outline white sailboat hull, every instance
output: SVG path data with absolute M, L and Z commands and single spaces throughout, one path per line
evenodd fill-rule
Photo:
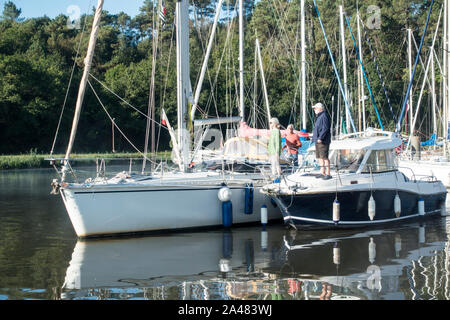
M 78 237 L 86 237 L 126 233 L 134 233 L 150 231 L 159 231 L 219 226 L 223 225 L 222 210 L 222 203 L 218 198 L 221 182 L 202 184 L 189 184 L 185 182 L 176 184 L 156 182 L 141 184 L 117 184 L 89 186 L 85 185 L 68 185 L 60 191 L 69 216 Z M 261 221 L 261 206 L 266 205 L 268 209 L 268 220 L 282 219 L 281 212 L 271 201 L 269 197 L 260 193 L 261 186 L 254 186 L 253 199 L 253 213 L 245 215 L 245 183 L 228 184 L 232 192 L 232 224 L 251 223 Z

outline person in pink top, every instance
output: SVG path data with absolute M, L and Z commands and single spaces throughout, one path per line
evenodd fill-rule
M 294 128 L 292 124 L 289 124 L 287 128 L 286 140 L 286 144 L 283 148 L 283 149 L 287 148 L 288 158 L 293 164 L 297 164 L 298 162 L 298 150 L 302 145 L 299 139 L 299 138 L 298 134 L 294 132 Z

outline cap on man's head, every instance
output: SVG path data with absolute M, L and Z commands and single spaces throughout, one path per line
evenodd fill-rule
M 314 105 L 313 106 L 312 108 L 314 109 L 319 108 L 320 109 L 324 109 L 324 108 L 323 104 L 319 102 L 320 103 L 318 103 Z
M 287 127 L 288 129 L 292 128 L 293 129 L 294 128 L 293 124 L 289 124 Z
M 276 118 L 271 118 L 269 123 L 272 123 L 278 125 L 279 123 L 278 119 Z

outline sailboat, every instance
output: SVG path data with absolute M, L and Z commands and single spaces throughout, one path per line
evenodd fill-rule
M 258 191 L 266 183 L 260 172 L 247 172 L 241 173 L 222 170 L 191 171 L 189 167 L 190 161 L 190 137 L 186 124 L 189 93 L 189 43 L 188 0 L 177 0 L 176 5 L 177 64 L 177 89 L 178 131 L 176 150 L 179 160 L 179 171 L 147 175 L 135 175 L 124 172 L 110 179 L 99 178 L 89 179 L 84 182 L 71 182 L 66 178 L 71 171 L 70 156 L 74 142 L 83 99 L 95 46 L 104 0 L 98 0 L 84 71 L 80 86 L 70 139 L 65 157 L 60 181 L 53 181 L 53 192 L 60 194 L 76 233 L 79 238 L 158 231 L 168 231 L 205 228 L 259 222 L 266 223 L 272 220 L 281 220 L 280 210 L 269 198 Z
M 419 98 L 414 115 L 411 109 L 410 122 L 410 126 L 411 130 L 406 149 L 399 158 L 399 169 L 411 179 L 429 179 L 428 176 L 442 181 L 446 188 L 450 188 L 450 162 L 447 155 L 448 127 L 450 100 L 449 88 L 450 86 L 450 51 L 448 50 L 450 33 L 450 24 L 448 20 L 450 16 L 450 9 L 447 0 L 445 0 L 440 14 L 427 63 L 424 67 L 425 73 Z M 418 152 L 414 153 L 410 151 L 411 141 L 414 131 L 423 91 L 426 83 L 429 68 L 432 74 L 431 87 L 432 95 L 433 133 L 431 143 L 435 146 L 438 144 L 437 139 L 437 122 L 436 118 L 437 106 L 436 95 L 434 85 L 434 65 L 435 55 L 434 48 L 441 15 L 444 17 L 443 30 L 443 43 L 444 47 L 443 52 L 443 68 L 442 72 L 444 81 L 443 86 L 443 130 L 444 140 L 439 147 L 426 154 Z M 412 105 L 411 97 L 408 105 Z

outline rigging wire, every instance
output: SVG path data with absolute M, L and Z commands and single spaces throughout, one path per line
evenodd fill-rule
M 157 164 L 158 163 L 150 159 L 134 145 L 131 141 L 123 132 L 118 126 L 115 121 L 111 116 L 102 102 L 89 80 L 88 79 L 88 83 L 95 96 L 111 122 L 114 126 L 121 134 L 125 139 L 145 160 L 155 164 Z

